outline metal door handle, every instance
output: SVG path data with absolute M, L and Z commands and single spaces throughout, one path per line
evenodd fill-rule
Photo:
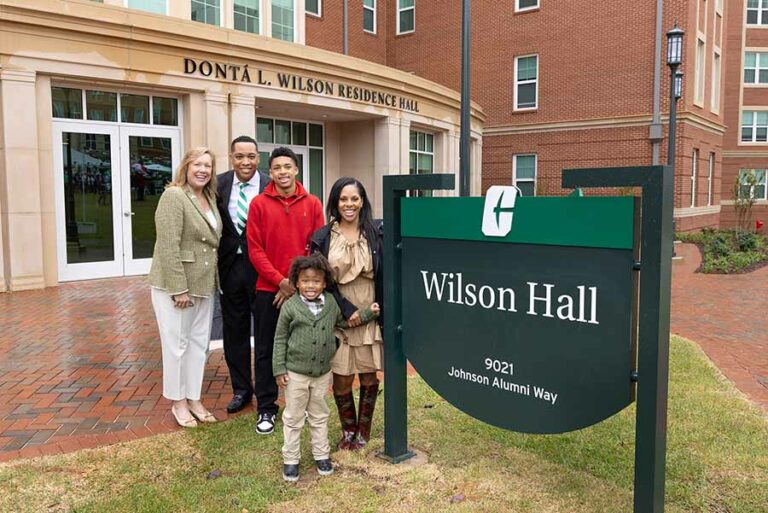
M 133 212 L 125 212 L 122 214 L 126 217 L 130 217 L 135 215 L 135 213 Z

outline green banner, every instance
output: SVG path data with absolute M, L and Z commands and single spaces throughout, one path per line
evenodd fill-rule
M 427 238 L 582 247 L 618 249 L 631 249 L 633 245 L 635 197 L 517 197 L 512 208 L 505 208 L 499 197 L 499 204 L 489 212 L 484 212 L 486 197 L 418 198 L 402 198 L 402 237 Z M 489 214 L 498 225 L 511 224 L 511 230 L 504 236 L 486 237 L 478 227 L 485 214 Z

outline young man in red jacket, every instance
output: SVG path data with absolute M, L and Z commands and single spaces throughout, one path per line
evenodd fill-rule
M 296 179 L 298 172 L 298 159 L 292 150 L 280 146 L 270 154 L 269 167 L 271 181 L 264 191 L 253 199 L 249 207 L 246 227 L 249 257 L 258 274 L 254 304 L 258 320 L 255 339 L 255 371 L 254 384 L 258 414 L 256 430 L 260 435 L 273 433 L 278 408 L 275 402 L 278 395 L 278 389 L 272 370 L 272 357 L 274 337 L 280 307 L 296 291 L 287 278 L 291 262 L 296 256 L 307 255 L 311 235 L 324 225 L 323 207 L 318 198 L 309 194 Z

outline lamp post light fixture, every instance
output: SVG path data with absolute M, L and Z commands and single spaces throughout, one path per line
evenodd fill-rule
M 675 139 L 676 117 L 676 106 L 677 100 L 682 96 L 682 81 L 683 73 L 678 71 L 678 67 L 682 64 L 682 56 L 684 31 L 676 25 L 672 29 L 667 32 L 667 64 L 670 69 L 670 97 L 669 102 L 670 108 L 669 123 L 668 146 L 668 164 L 674 171 L 675 161 Z

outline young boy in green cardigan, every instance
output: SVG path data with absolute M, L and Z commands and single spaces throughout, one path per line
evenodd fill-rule
M 333 273 L 329 263 L 321 254 L 317 253 L 307 257 L 298 257 L 293 260 L 289 273 L 289 281 L 299 291 L 282 305 L 276 329 L 273 352 L 273 372 L 279 386 L 285 389 L 285 406 L 282 417 L 283 421 L 284 441 L 282 452 L 284 461 L 283 478 L 287 481 L 297 481 L 299 477 L 300 437 L 305 420 L 309 423 L 313 455 L 319 475 L 328 475 L 333 472 L 328 439 L 328 421 L 330 412 L 325 399 L 331 380 L 331 367 L 330 362 L 336 351 L 335 327 L 348 327 L 333 296 L 324 290 L 333 280 Z M 380 311 L 379 305 L 374 303 L 369 307 L 361 311 L 361 318 L 364 323 L 374 320 Z

